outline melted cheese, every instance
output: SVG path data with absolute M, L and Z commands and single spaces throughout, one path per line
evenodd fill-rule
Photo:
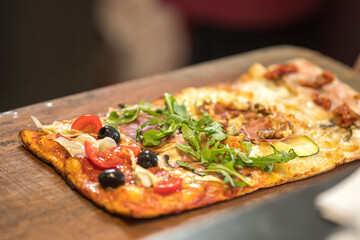
M 87 141 L 93 143 L 97 142 L 95 141 L 97 140 L 93 137 L 87 134 L 83 134 L 71 140 L 63 137 L 60 137 L 54 140 L 64 147 L 70 154 L 73 158 L 76 155 L 80 154 L 85 155 L 85 151 L 84 142 Z
M 248 100 L 260 103 L 267 106 L 276 105 L 276 103 L 282 102 L 284 101 L 282 100 L 293 96 L 289 89 L 285 86 L 279 85 L 276 84 L 271 81 L 264 79 L 259 79 L 255 81 L 247 81 L 239 85 L 239 90 L 243 92 L 248 92 L 253 94 L 253 98 Z
M 56 138 L 54 141 L 58 142 L 61 145 L 69 152 L 72 157 L 79 154 L 82 155 L 86 155 L 84 143 L 87 141 L 94 144 L 94 146 L 100 150 L 101 152 L 105 148 L 112 148 L 117 146 L 116 142 L 111 138 L 107 137 L 103 139 L 97 140 L 93 137 L 88 134 L 83 134 L 75 138 L 69 140 L 69 139 L 62 137 Z
M 59 133 L 62 135 L 66 137 L 74 137 L 82 135 L 83 133 L 79 131 L 71 129 L 71 122 L 62 122 L 54 121 L 52 124 L 48 125 L 43 125 L 36 117 L 32 116 L 31 117 L 37 127 L 43 129 L 41 130 L 45 132 L 48 134 L 55 134 Z
M 176 96 L 177 101 L 182 103 L 183 102 L 187 108 L 189 112 L 195 115 L 195 117 L 199 115 L 199 113 L 197 109 L 202 103 L 206 101 L 215 103 L 219 101 L 225 104 L 231 104 L 229 103 L 238 104 L 243 104 L 248 102 L 251 95 L 244 93 L 246 94 L 231 92 L 224 89 L 212 87 L 206 87 L 202 88 L 188 88 L 184 90 Z

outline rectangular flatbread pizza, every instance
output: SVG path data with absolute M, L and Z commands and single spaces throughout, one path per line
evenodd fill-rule
M 349 86 L 338 79 L 336 75 L 304 59 L 296 59 L 285 63 L 266 67 L 256 63 L 247 72 L 230 84 L 185 89 L 174 95 L 164 93 L 163 97 L 150 103 L 144 100 L 134 105 L 121 104 L 116 107 L 111 107 L 105 116 L 83 115 L 75 119 L 58 121 L 44 126 L 36 116 L 32 118 L 39 130 L 23 130 L 18 134 L 23 146 L 42 160 L 52 165 L 68 184 L 97 205 L 112 213 L 138 218 L 147 218 L 176 213 L 231 199 L 256 190 L 306 178 L 329 170 L 339 165 L 358 159 L 360 155 L 360 132 L 359 128 L 360 94 Z

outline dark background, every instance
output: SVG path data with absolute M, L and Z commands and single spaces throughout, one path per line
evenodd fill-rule
M 1 54 L 0 63 L 1 82 L 0 101 L 0 112 L 27 105 L 95 88 L 107 84 L 131 79 L 119 79 L 113 74 L 115 66 L 111 48 L 107 45 L 96 22 L 96 12 L 99 2 L 82 0 L 78 1 L 65 0 L 61 1 L 48 1 L 44 0 L 32 1 L 15 1 L 5 0 L 0 3 L 1 32 L 0 49 Z M 360 0 L 324 0 L 320 8 L 313 14 L 296 23 L 287 26 L 263 29 L 255 29 L 229 28 L 197 19 L 184 19 L 184 23 L 187 27 L 191 42 L 190 48 L 183 51 L 190 51 L 188 59 L 183 65 L 191 64 L 227 56 L 262 47 L 280 44 L 292 44 L 317 50 L 346 64 L 352 66 L 360 51 Z M 148 56 L 144 52 L 144 58 L 157 56 Z M 141 27 L 146 27 L 146 23 L 142 23 Z

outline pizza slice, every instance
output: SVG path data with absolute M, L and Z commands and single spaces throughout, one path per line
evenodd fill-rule
M 174 213 L 205 206 L 221 201 L 228 200 L 255 190 L 305 178 L 331 169 L 338 165 L 355 160 L 360 156 L 359 105 L 359 94 L 331 73 L 306 60 L 300 59 L 283 64 L 266 67 L 255 63 L 249 71 L 232 84 L 186 89 L 174 96 L 165 92 L 163 98 L 150 103 L 143 101 L 135 105 L 121 105 L 116 108 L 111 108 L 105 116 L 84 115 L 72 120 L 43 125 L 33 116 L 34 122 L 42 131 L 23 130 L 19 135 L 24 146 L 45 162 L 50 163 L 69 184 L 97 205 L 113 213 L 139 218 L 147 218 Z

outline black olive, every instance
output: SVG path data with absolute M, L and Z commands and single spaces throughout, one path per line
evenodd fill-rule
M 118 145 L 120 142 L 120 134 L 118 130 L 113 127 L 109 126 L 110 125 L 106 125 L 100 129 L 98 133 L 98 138 L 101 139 L 106 138 L 104 137 L 108 137 L 112 138 Z
M 143 167 L 147 169 L 148 168 L 152 167 L 156 167 L 158 162 L 157 154 L 150 150 L 143 150 L 139 155 L 138 160 L 138 164 Z
M 119 106 L 118 107 L 122 109 L 126 107 L 126 104 L 125 103 L 121 103 L 117 105 Z
M 112 188 L 116 188 L 125 183 L 125 177 L 123 173 L 115 169 L 107 169 L 100 173 L 99 177 L 98 178 L 102 188 L 106 188 L 110 187 Z

